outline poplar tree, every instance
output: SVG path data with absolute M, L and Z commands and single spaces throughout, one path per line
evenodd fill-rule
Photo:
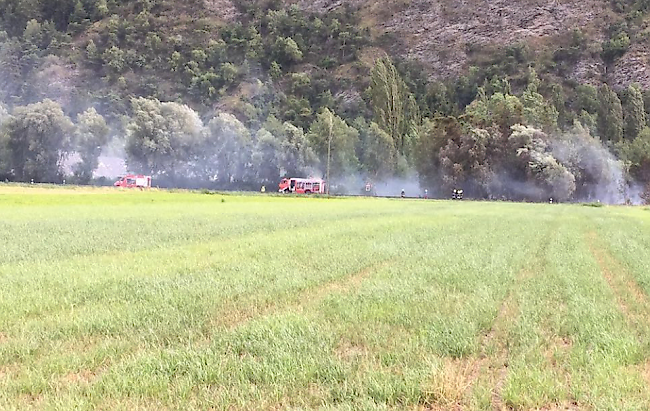
M 418 118 L 417 106 L 414 98 L 407 86 L 389 57 L 384 57 L 377 60 L 371 74 L 371 84 L 370 88 L 371 102 L 374 113 L 375 121 L 380 127 L 390 135 L 397 151 L 404 156 L 409 156 L 416 133 Z
M 607 84 L 603 84 L 600 88 L 598 93 L 600 105 L 598 116 L 598 125 L 599 133 L 602 139 L 614 142 L 619 142 L 623 136 L 623 115 L 621 102 L 618 96 Z
M 624 108 L 625 130 L 624 136 L 626 140 L 633 140 L 638 136 L 640 132 L 646 125 L 646 115 L 644 105 L 643 96 L 638 85 L 634 84 L 629 86 L 627 93 L 627 99 Z

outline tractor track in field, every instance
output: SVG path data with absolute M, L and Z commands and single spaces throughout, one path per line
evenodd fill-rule
M 395 259 L 390 259 L 368 265 L 353 273 L 330 281 L 326 281 L 313 287 L 302 291 L 288 301 L 276 302 L 260 307 L 235 308 L 231 311 L 226 308 L 224 311 L 224 316 L 215 321 L 214 325 L 226 327 L 229 330 L 233 330 L 246 324 L 256 319 L 270 316 L 286 312 L 300 312 L 309 307 L 313 307 L 334 293 L 347 294 L 359 288 L 365 279 L 367 279 L 373 273 L 392 264 Z
M 444 367 L 445 381 L 438 381 L 436 387 L 436 399 L 426 406 L 426 410 L 459 410 L 468 409 L 469 404 L 465 403 L 471 395 L 471 391 L 482 377 L 487 377 L 492 388 L 490 398 L 492 410 L 507 410 L 502 397 L 502 390 L 508 374 L 508 363 L 509 349 L 507 339 L 508 325 L 518 316 L 519 306 L 515 290 L 534 274 L 529 270 L 523 267 L 515 276 L 513 281 L 500 305 L 496 315 L 489 330 L 482 336 L 479 346 L 479 357 L 453 360 L 446 363 Z M 452 381 L 448 381 L 450 377 Z
M 650 317 L 650 299 L 648 295 L 640 286 L 634 277 L 630 274 L 628 270 L 620 264 L 616 258 L 600 245 L 598 235 L 592 231 L 587 234 L 587 243 L 602 275 L 615 297 L 619 310 L 623 315 L 627 324 L 642 338 L 645 334 L 642 325 L 647 324 Z M 646 383 L 650 386 L 650 359 L 646 359 L 644 362 L 635 366 Z
M 517 290 L 521 288 L 522 284 L 535 276 L 535 272 L 530 268 L 542 263 L 544 254 L 546 253 L 547 241 L 543 241 L 537 250 L 532 261 L 527 264 L 518 271 L 502 303 L 489 331 L 485 334 L 480 344 L 480 353 L 481 357 L 477 362 L 472 375 L 472 387 L 476 384 L 481 374 L 481 370 L 487 368 L 489 377 L 493 383 L 491 394 L 491 409 L 500 411 L 509 409 L 503 399 L 503 389 L 508 375 L 510 347 L 508 341 L 508 325 L 513 322 L 519 314 L 520 308 L 517 299 Z M 493 355 L 488 355 L 491 347 L 497 352 Z
M 474 387 L 478 384 L 482 377 L 488 377 L 491 388 L 490 400 L 491 404 L 491 409 L 500 411 L 508 409 L 502 398 L 502 392 L 508 373 L 508 363 L 509 349 L 507 341 L 508 324 L 512 322 L 518 314 L 519 308 L 515 291 L 521 283 L 530 277 L 532 273 L 524 268 L 516 274 L 513 282 L 501 303 L 490 328 L 481 338 L 478 357 L 451 359 L 444 362 L 442 377 L 438 376 L 434 382 L 434 389 L 426 393 L 433 398 L 425 402 L 423 410 L 431 411 L 454 410 L 464 410 L 470 407 L 468 400 Z
M 594 232 L 587 233 L 587 242 L 590 250 L 602 274 L 608 285 L 614 294 L 620 310 L 624 315 L 627 321 L 637 327 L 640 321 L 646 322 L 648 317 L 650 317 L 650 301 L 648 296 L 631 274 L 606 250 L 598 244 L 598 235 Z
M 520 284 L 533 274 L 527 269 L 521 269 L 516 276 L 508 294 L 502 303 L 490 330 L 481 343 L 481 352 L 483 356 L 482 361 L 487 363 L 495 382 L 491 395 L 491 403 L 492 409 L 501 411 L 506 409 L 502 396 L 503 387 L 505 383 L 508 373 L 508 365 L 509 348 L 507 342 L 507 326 L 518 315 L 519 309 L 518 303 L 515 299 L 515 295 L 514 291 L 518 288 Z M 498 355 L 491 359 L 487 354 L 487 349 L 495 343 L 497 344 Z

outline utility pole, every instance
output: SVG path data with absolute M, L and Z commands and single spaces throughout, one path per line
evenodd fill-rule
M 333 125 L 333 117 L 331 111 L 328 110 L 329 114 L 329 131 L 328 144 L 327 167 L 327 175 L 326 179 L 328 180 L 326 182 L 327 194 L 329 198 L 330 192 L 330 162 L 331 148 L 331 144 Z

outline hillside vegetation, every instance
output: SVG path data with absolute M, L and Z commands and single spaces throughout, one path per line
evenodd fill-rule
M 278 410 L 301 409 L 340 410 L 479 410 L 512 409 L 640 410 L 650 408 L 650 261 L 648 229 L 650 212 L 641 208 L 414 200 L 293 198 L 99 189 L 24 188 L 0 185 L 0 213 L 3 217 L 0 245 L 0 408 L 4 410 L 136 409 L 143 410 Z
M 648 6 L 644 1 L 519 2 L 339 1 L 222 0 L 200 1 L 138 0 L 122 2 L 103 0 L 68 0 L 59 2 L 2 0 L 0 10 L 0 178 L 22 181 L 61 181 L 63 158 L 75 151 L 82 160 L 73 177 L 79 182 L 90 182 L 102 146 L 122 147 L 130 169 L 155 174 L 161 184 L 248 188 L 276 182 L 283 174 L 324 174 L 327 141 L 334 145 L 333 183 L 355 193 L 363 180 L 380 181 L 396 177 L 418 179 L 424 188 L 445 197 L 451 188 L 463 187 L 470 196 L 482 198 L 640 200 L 650 176 L 650 133 L 646 108 L 650 100 L 647 60 Z

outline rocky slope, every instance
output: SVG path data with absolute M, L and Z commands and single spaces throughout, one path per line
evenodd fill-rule
M 577 28 L 585 34 L 590 52 L 581 57 L 567 76 L 581 83 L 592 83 L 607 81 L 620 88 L 627 87 L 630 83 L 639 82 L 645 89 L 650 88 L 650 52 L 644 40 L 637 41 L 615 64 L 608 67 L 599 55 L 607 26 L 622 19 L 612 9 L 609 1 L 597 0 L 528 0 L 515 2 L 507 0 L 436 0 L 397 0 L 387 1 L 365 0 L 301 0 L 296 3 L 305 9 L 324 13 L 348 5 L 359 8 L 364 17 L 364 21 L 373 31 L 375 35 L 389 34 L 395 41 L 393 49 L 404 57 L 422 62 L 433 78 L 453 77 L 466 72 L 475 60 L 474 55 L 511 45 L 524 43 L 538 53 L 563 41 Z

